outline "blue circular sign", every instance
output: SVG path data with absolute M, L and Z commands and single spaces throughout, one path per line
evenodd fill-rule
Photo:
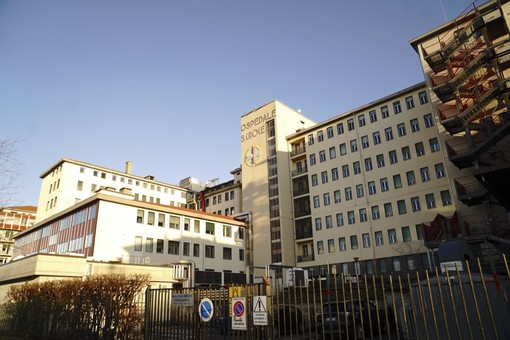
M 210 321 L 213 316 L 214 312 L 214 308 L 213 304 L 211 300 L 207 298 L 203 298 L 205 299 L 202 299 L 199 305 L 199 314 L 202 321 L 206 322 Z
M 241 318 L 244 313 L 244 304 L 240 301 L 236 301 L 233 307 L 233 311 L 235 315 L 236 316 Z

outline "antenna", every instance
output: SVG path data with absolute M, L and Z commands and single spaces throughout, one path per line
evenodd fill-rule
M 449 22 L 448 21 L 444 7 L 443 2 L 442 0 L 438 0 L 440 1 L 442 11 L 444 16 L 445 22 Z

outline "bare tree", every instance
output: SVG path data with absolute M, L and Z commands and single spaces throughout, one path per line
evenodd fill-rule
M 17 158 L 16 148 L 15 147 L 19 140 L 0 139 L 0 208 L 12 203 L 12 197 L 18 188 L 16 182 L 17 177 L 20 164 Z

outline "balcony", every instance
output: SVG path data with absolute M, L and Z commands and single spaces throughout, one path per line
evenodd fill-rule
M 304 154 L 306 152 L 306 148 L 303 144 L 303 146 L 295 147 L 291 152 L 291 158 L 293 158 L 300 155 Z
M 304 209 L 299 209 L 294 211 L 294 217 L 297 218 L 309 215 L 311 214 L 311 210 L 310 208 L 306 208 Z
M 307 172 L 307 168 L 308 167 L 304 166 L 303 167 L 296 169 L 291 172 L 291 175 L 292 177 L 303 174 Z
M 297 262 L 306 262 L 313 261 L 315 260 L 314 255 L 315 254 L 309 254 L 307 255 L 298 255 L 297 258 Z

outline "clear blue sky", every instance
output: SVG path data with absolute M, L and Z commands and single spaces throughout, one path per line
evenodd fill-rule
M 37 205 L 40 186 L 40 174 L 61 158 L 71 158 L 123 171 L 126 160 L 133 161 L 133 174 L 144 176 L 151 174 L 161 181 L 177 184 L 180 179 L 190 176 L 205 180 L 215 178 L 225 181 L 231 179 L 230 171 L 241 164 L 240 145 L 240 116 L 275 98 L 318 122 L 423 81 L 418 57 L 407 41 L 435 27 L 460 14 L 471 2 L 462 0 L 371 0 L 366 1 L 320 0 L 201 0 L 86 0 L 0 0 L 0 139 L 20 140 L 16 146 L 18 159 L 21 164 L 17 178 L 18 190 L 11 200 L 13 204 Z

